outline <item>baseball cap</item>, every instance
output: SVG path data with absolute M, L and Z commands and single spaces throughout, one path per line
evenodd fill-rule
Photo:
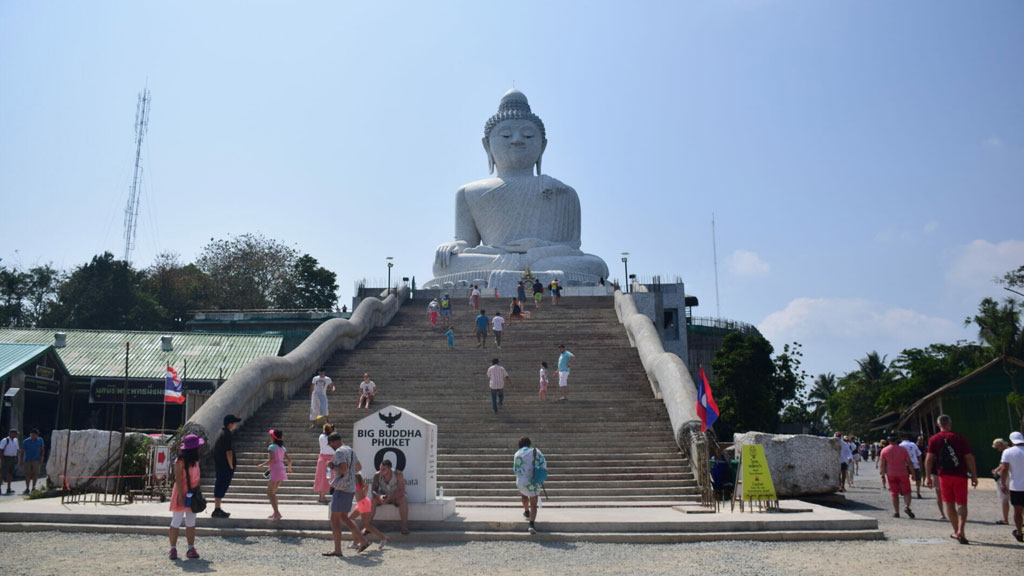
M 227 426 L 233 423 L 241 422 L 241 419 L 233 414 L 229 414 L 224 417 L 223 422 L 223 426 Z

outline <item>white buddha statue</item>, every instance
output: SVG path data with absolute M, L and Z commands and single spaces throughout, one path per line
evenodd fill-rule
M 541 173 L 541 158 L 547 144 L 543 122 L 531 110 L 525 94 L 513 88 L 501 98 L 498 112 L 487 121 L 484 131 L 483 145 L 487 153 L 491 177 L 466 184 L 456 192 L 455 240 L 437 247 L 433 269 L 436 278 L 427 283 L 427 287 L 485 280 L 488 286 L 507 291 L 521 278 L 526 269 L 545 282 L 557 277 L 563 285 L 595 285 L 608 275 L 608 268 L 601 258 L 580 251 L 580 205 L 576 190 L 556 179 Z

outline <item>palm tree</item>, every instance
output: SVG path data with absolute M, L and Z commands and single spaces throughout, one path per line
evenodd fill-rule
M 808 404 L 811 409 L 811 414 L 816 420 L 822 424 L 822 429 L 828 429 L 824 426 L 826 422 L 828 410 L 828 401 L 837 391 L 836 376 L 832 373 L 827 373 L 818 375 L 808 395 Z

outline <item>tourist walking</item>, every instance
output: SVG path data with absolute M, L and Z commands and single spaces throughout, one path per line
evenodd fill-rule
M 539 370 L 539 398 L 542 402 L 547 400 L 546 392 L 547 392 L 548 385 L 547 362 L 541 362 L 541 366 Z
M 835 436 L 840 445 L 840 454 L 839 458 L 840 464 L 840 479 L 839 492 L 845 492 L 847 477 L 851 472 L 849 469 L 849 463 L 852 458 L 850 447 L 840 432 L 836 432 Z M 886 480 L 884 475 L 882 475 L 883 487 L 884 488 Z
M 1009 519 L 1010 501 L 1008 488 L 1005 489 L 1001 482 L 1001 464 L 991 471 L 995 481 L 1001 507 L 1001 518 L 996 520 L 994 524 L 1001 525 L 1009 525 Z M 993 439 L 992 448 L 1001 455 L 1006 449 L 1010 447 L 1004 439 L 1000 438 Z
M 557 305 L 560 299 L 561 287 L 558 282 L 558 278 L 554 278 L 550 284 L 549 289 L 551 293 L 552 303 L 553 305 Z
M 433 298 L 427 307 L 428 316 L 432 327 L 436 327 L 437 323 L 438 316 L 440 311 L 440 304 L 436 298 Z
M 975 459 L 968 441 L 961 435 L 952 431 L 952 418 L 944 413 L 938 417 L 937 422 L 940 431 L 929 439 L 926 460 L 926 472 L 929 473 L 937 467 L 942 499 L 946 508 L 946 514 L 954 530 L 950 537 L 956 539 L 962 544 L 969 544 L 965 531 L 968 509 L 967 503 L 968 499 L 967 478 L 970 473 L 972 487 L 977 487 L 978 481 Z M 933 480 L 929 475 L 928 488 Z
M 5 479 L 7 483 L 6 494 L 13 494 L 14 492 L 12 485 L 15 469 L 19 459 L 20 449 L 17 430 L 11 429 L 8 436 L 0 440 L 0 486 Z
M 923 435 L 919 435 L 917 441 L 917 446 L 922 453 L 921 460 L 923 479 L 927 487 L 929 477 L 934 487 L 936 504 L 939 511 L 941 520 L 946 520 L 945 508 L 942 499 L 942 494 L 937 469 L 933 469 L 930 474 L 925 469 L 925 456 L 927 452 L 928 441 Z
M 448 326 L 451 320 L 452 314 L 452 310 L 451 301 L 448 293 L 445 293 L 441 299 L 440 304 L 440 308 L 441 314 L 445 321 Z
M 908 452 L 913 464 L 914 481 L 916 488 L 917 498 L 922 498 L 920 489 L 922 484 L 922 473 L 920 459 L 922 452 L 912 438 L 914 437 L 910 434 L 903 435 L 903 441 L 898 444 Z
M 503 328 L 505 320 L 502 316 L 500 311 L 496 312 L 491 322 L 492 326 L 492 331 L 494 335 L 496 346 L 499 350 L 501 347 L 501 343 L 503 332 Z
M 534 296 L 535 310 L 539 310 L 541 307 L 541 303 L 543 296 L 543 286 L 539 279 L 535 279 L 532 287 Z
M 560 393 L 561 393 L 560 401 L 568 401 L 568 378 L 570 373 L 570 369 L 575 357 L 573 353 L 567 350 L 561 343 L 558 347 L 559 351 L 558 364 L 558 373 Z
M 1017 431 L 1011 433 L 1009 438 L 1013 446 L 1004 450 L 1001 455 L 1001 462 L 999 467 L 1001 487 L 1009 493 L 1010 499 L 1014 512 L 1014 524 L 1015 528 L 1012 532 L 1013 537 L 1019 542 L 1024 542 L 1024 490 L 1024 434 Z
M 353 542 L 357 543 L 357 552 L 361 552 L 371 544 L 362 534 L 358 527 L 349 516 L 356 488 L 355 475 L 362 469 L 357 456 L 352 448 L 345 446 L 339 433 L 334 431 L 329 437 L 329 444 L 336 452 L 327 466 L 332 472 L 331 486 L 334 490 L 331 498 L 330 509 L 330 521 L 334 545 L 333 551 L 321 553 L 325 556 L 342 556 L 341 539 L 342 524 L 348 528 L 352 535 Z
M 517 299 L 524 307 L 526 300 L 526 289 L 524 281 L 520 280 L 517 285 Z
M 220 435 L 214 445 L 213 453 L 216 475 L 214 490 L 215 508 L 211 514 L 212 518 L 228 518 L 231 514 L 222 510 L 222 500 L 230 486 L 237 464 L 237 456 L 233 448 L 233 434 L 241 419 L 233 414 L 227 414 L 223 420 L 223 427 Z
M 319 452 L 314 481 L 314 490 L 318 495 L 318 502 L 326 504 L 329 503 L 328 495 L 330 491 L 330 484 L 327 472 L 328 472 L 327 465 L 333 457 L 336 450 L 329 445 L 329 437 L 336 430 L 331 424 L 327 423 L 322 427 L 322 432 L 319 436 Z
M 42 462 L 45 460 L 45 444 L 39 433 L 39 429 L 33 429 L 30 433 L 30 437 L 23 442 L 21 447 L 22 455 L 22 465 L 25 478 L 25 485 L 24 494 L 29 494 L 36 489 L 37 482 L 41 471 Z
M 486 349 L 486 342 L 488 323 L 488 318 L 486 315 L 486 310 L 481 310 L 479 315 L 475 319 L 475 333 L 478 343 L 477 347 L 481 347 Z
M 504 367 L 501 366 L 498 358 L 494 358 L 491 365 L 487 371 L 493 411 L 497 415 L 499 407 L 503 406 L 504 394 L 504 388 L 507 383 L 511 384 L 511 379 Z
M 447 341 L 447 346 L 450 351 L 454 349 L 454 337 L 455 335 L 453 329 L 449 326 L 445 334 Z
M 880 474 L 887 478 L 894 510 L 893 518 L 900 518 L 899 502 L 901 494 L 905 502 L 904 512 L 912 519 L 916 517 L 911 509 L 912 495 L 910 483 L 910 475 L 914 468 L 912 459 L 907 449 L 901 444 L 897 444 L 898 439 L 895 435 L 889 438 L 889 446 L 882 450 L 880 457 Z
M 475 310 L 479 309 L 480 295 L 480 291 L 478 285 L 473 285 L 471 290 L 470 301 L 470 307 Z
M 269 470 L 265 474 L 268 478 L 267 494 L 274 513 L 267 517 L 273 520 L 281 519 L 278 503 L 277 491 L 281 483 L 288 478 L 288 474 L 292 472 L 292 464 L 283 440 L 283 432 L 278 429 L 270 429 L 269 434 L 273 441 L 268 447 L 269 458 L 257 466 L 260 467 L 267 466 Z
M 360 395 L 357 405 L 357 409 L 363 408 L 370 409 L 370 406 L 374 400 L 377 387 L 375 383 L 370 379 L 370 375 L 368 373 L 364 373 L 363 380 L 359 385 Z
M 516 477 L 516 484 L 521 496 L 521 502 L 524 509 L 523 516 L 529 521 L 528 530 L 529 534 L 536 534 L 536 521 L 539 495 L 547 475 L 547 464 L 544 456 L 539 449 L 533 448 L 530 438 L 523 436 L 519 442 L 519 450 L 514 454 L 513 470 Z
M 516 298 L 511 299 L 509 314 L 509 321 L 516 319 L 523 319 L 521 301 Z
M 335 390 L 335 386 L 330 378 L 326 376 L 325 370 L 321 368 L 317 376 L 312 379 L 310 386 L 310 419 L 312 422 L 311 427 L 315 426 L 317 421 L 322 418 L 326 419 L 329 414 L 329 409 L 327 399 L 327 389 L 329 386 L 332 392 Z
M 172 513 L 172 518 L 168 534 L 170 546 L 169 560 L 178 560 L 177 543 L 180 527 L 183 520 L 186 527 L 185 533 L 188 547 L 186 557 L 190 559 L 196 559 L 201 558 L 195 548 L 195 535 L 196 515 L 191 509 L 192 488 L 200 485 L 199 449 L 206 441 L 193 434 L 188 434 L 182 440 L 174 466 L 174 484 L 171 495 L 169 508 Z
M 402 472 L 393 469 L 393 464 L 390 459 L 384 458 L 378 471 L 373 476 L 372 487 L 371 510 L 369 516 L 370 522 L 374 518 L 378 507 L 384 505 L 393 505 L 399 509 L 401 533 L 405 535 L 409 535 L 408 522 L 408 506 L 405 488 L 405 480 Z

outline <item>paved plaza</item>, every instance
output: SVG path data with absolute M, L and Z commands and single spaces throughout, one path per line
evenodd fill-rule
M 320 534 L 316 537 L 274 536 L 198 536 L 197 547 L 203 558 L 196 560 L 167 561 L 167 540 L 163 534 L 114 534 L 46 531 L 34 532 L 15 531 L 2 534 L 4 552 L 0 557 L 0 574 L 169 574 L 192 573 L 248 574 L 322 574 L 326 572 L 400 574 L 646 574 L 855 575 L 910 574 L 922 571 L 955 574 L 1018 575 L 1024 571 L 1024 547 L 1012 539 L 1009 527 L 993 524 L 999 513 L 993 481 L 985 479 L 970 494 L 970 511 L 967 532 L 972 544 L 963 546 L 948 538 L 951 526 L 940 520 L 932 493 L 921 491 L 925 498 L 912 501 L 917 519 L 893 519 L 887 491 L 883 491 L 872 463 L 864 465 L 842 511 L 876 519 L 886 539 L 863 541 L 761 542 L 745 540 L 660 544 L 601 543 L 544 540 L 429 542 L 394 535 L 392 544 L 379 551 L 376 546 L 359 555 L 350 554 L 341 559 L 323 558 L 318 554 L 330 547 Z M 557 507 L 543 508 L 537 526 L 559 514 Z M 11 510 L 19 496 L 2 496 L 0 511 Z M 201 517 L 200 527 L 213 526 L 213 519 Z

